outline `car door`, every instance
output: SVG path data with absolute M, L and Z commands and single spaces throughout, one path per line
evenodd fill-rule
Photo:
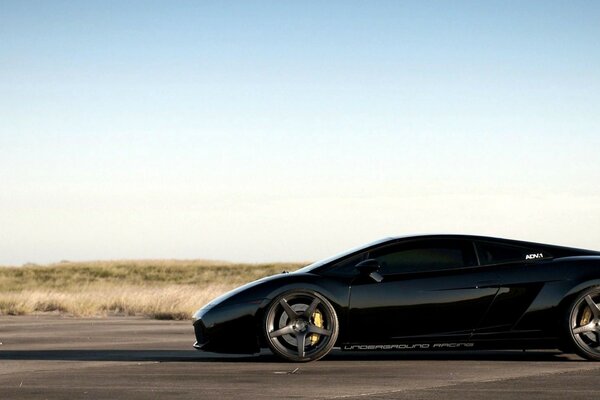
M 479 268 L 473 244 L 470 240 L 452 239 L 423 239 L 398 242 L 370 251 L 367 257 L 378 260 L 383 279 L 378 282 L 368 276 L 358 276 L 352 283 L 350 291 L 349 320 L 349 338 L 351 343 L 398 343 L 437 338 L 444 340 L 458 340 L 468 338 L 486 312 L 498 290 L 497 274 L 484 268 Z
M 545 248 L 521 246 L 507 243 L 480 240 L 475 242 L 480 262 L 483 268 L 495 271 L 499 278 L 499 291 L 492 305 L 474 332 L 474 338 L 488 338 L 501 337 L 504 333 L 512 335 L 523 335 L 519 330 L 529 330 L 533 329 L 521 318 L 527 310 L 531 310 L 532 302 L 537 298 L 544 286 L 550 294 L 553 287 L 548 282 L 556 282 L 560 283 L 561 277 L 557 275 L 558 269 L 549 268 L 547 264 L 552 260 L 552 256 Z M 533 307 L 534 310 L 544 311 L 545 306 L 542 302 L 539 307 Z M 542 324 L 536 322 L 533 327 L 538 327 Z M 520 321 L 518 329 L 514 326 Z M 529 332 L 535 336 L 536 332 Z

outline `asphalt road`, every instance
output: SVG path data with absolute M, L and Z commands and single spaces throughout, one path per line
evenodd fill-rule
M 124 317 L 101 319 L 80 319 L 55 316 L 13 317 L 2 316 L 0 324 L 0 399 L 220 399 L 239 398 L 400 399 L 477 399 L 485 397 L 492 399 L 589 399 L 599 397 L 600 363 L 587 362 L 573 355 L 565 356 L 553 351 L 537 352 L 508 351 L 492 352 L 382 353 L 359 354 L 336 351 L 321 361 L 305 364 L 282 363 L 267 353 L 256 356 L 227 356 L 198 352 L 192 348 L 193 334 L 190 322 L 158 321 Z

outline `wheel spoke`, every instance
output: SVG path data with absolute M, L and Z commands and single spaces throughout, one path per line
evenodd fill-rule
M 590 308 L 595 319 L 600 318 L 600 309 L 596 303 L 593 300 L 590 295 L 589 295 L 585 297 L 585 300 L 588 305 Z
M 310 325 L 308 328 L 308 333 L 313 333 L 325 336 L 331 336 L 332 332 L 323 328 L 319 327 L 315 325 Z
M 308 319 L 310 319 L 314 313 L 317 307 L 320 303 L 320 300 L 317 298 L 315 298 L 306 310 L 305 309 L 304 316 Z
M 285 292 L 274 299 L 268 306 L 260 332 L 269 348 L 276 355 L 289 361 L 300 362 L 317 360 L 329 353 L 335 344 L 338 336 L 339 328 L 335 309 L 328 300 L 319 293 L 311 290 L 299 289 Z M 578 304 L 578 310 L 586 306 L 580 296 Z M 572 334 L 570 337 L 582 340 L 579 336 Z M 572 327 L 577 324 L 574 320 Z
M 595 323 L 590 323 L 583 326 L 578 327 L 573 329 L 573 334 L 580 334 L 594 331 L 596 327 Z
M 274 338 L 272 337 L 277 337 L 288 334 L 292 334 L 294 331 L 292 325 L 288 325 L 280 329 L 270 332 L 269 333 L 269 337 Z
M 296 337 L 297 341 L 298 356 L 301 358 L 305 358 L 305 350 L 306 332 L 302 332 L 304 333 L 298 333 Z
M 287 299 L 281 299 L 280 302 L 280 304 L 291 321 L 296 320 L 298 316 L 296 312 L 293 310 L 286 300 Z

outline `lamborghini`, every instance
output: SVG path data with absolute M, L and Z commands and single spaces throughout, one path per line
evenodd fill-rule
M 560 246 L 488 237 L 460 235 L 428 235 L 387 238 L 356 248 L 289 273 L 285 272 L 249 283 L 219 297 L 204 306 L 193 315 L 196 349 L 224 353 L 256 353 L 265 347 L 284 360 L 296 362 L 314 361 L 324 357 L 335 347 L 350 351 L 403 350 L 420 351 L 452 349 L 560 349 L 566 352 L 575 352 L 589 360 L 600 360 L 600 252 Z

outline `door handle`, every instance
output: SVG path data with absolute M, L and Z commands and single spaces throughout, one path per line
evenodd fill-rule
M 501 283 L 497 280 L 482 280 L 484 281 L 480 281 L 476 282 L 475 287 L 478 288 L 482 288 L 499 286 L 500 284 Z

